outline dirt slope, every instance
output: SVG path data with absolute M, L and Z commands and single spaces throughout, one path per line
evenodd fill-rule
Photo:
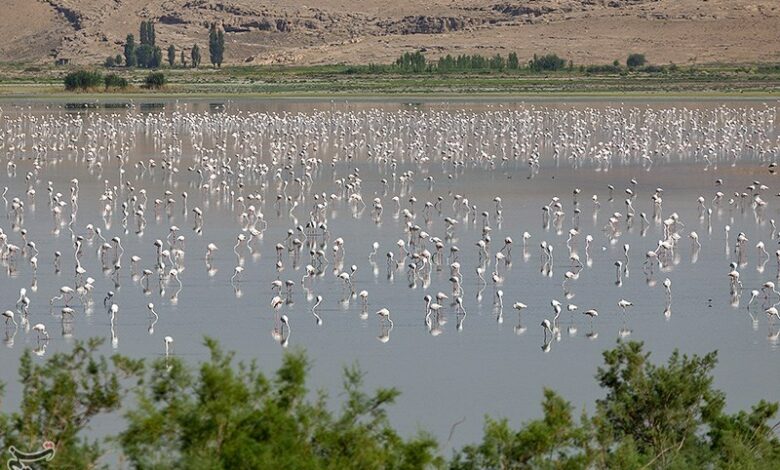
M 77 63 L 100 63 L 107 55 L 119 53 L 127 33 L 138 34 L 138 23 L 143 19 L 157 20 L 157 43 L 165 48 L 169 43 L 188 50 L 195 42 L 207 51 L 208 22 L 221 21 L 226 31 L 228 63 L 275 63 L 298 64 L 390 62 L 404 51 L 425 48 L 429 55 L 472 53 L 492 54 L 516 51 L 524 61 L 535 52 L 555 52 L 578 63 L 604 63 L 624 58 L 627 52 L 644 52 L 652 63 L 688 63 L 780 61 L 780 2 L 776 0 L 471 0 L 380 1 L 374 0 L 272 0 L 264 2 L 241 0 L 5 0 L 0 22 L 0 61 L 50 62 L 55 58 L 66 58 Z

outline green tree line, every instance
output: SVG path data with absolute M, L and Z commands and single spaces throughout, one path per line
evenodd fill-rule
M 477 54 L 446 55 L 434 60 L 428 60 L 422 51 L 403 53 L 390 67 L 372 64 L 368 67 L 368 73 L 379 73 L 393 71 L 416 73 L 431 73 L 509 71 L 525 70 L 538 73 L 553 71 L 570 70 L 574 69 L 574 63 L 553 53 L 541 55 L 534 54 L 530 60 L 522 62 L 516 52 L 511 52 L 505 56 L 500 54 L 489 56 Z M 660 72 L 671 71 L 673 67 L 668 67 L 648 65 L 644 54 L 632 53 L 627 56 L 624 68 L 617 59 L 612 64 L 579 66 L 578 71 L 586 73 L 622 73 L 627 71 Z
M 114 73 L 104 75 L 97 71 L 85 70 L 80 70 L 66 74 L 64 81 L 65 89 L 71 91 L 86 91 L 95 90 L 103 87 L 107 90 L 116 89 L 126 89 L 129 85 L 127 79 Z M 144 85 L 148 88 L 153 89 L 162 88 L 167 82 L 165 75 L 161 72 L 151 72 L 144 78 Z
M 463 54 L 455 56 L 448 54 L 435 61 L 429 61 L 421 51 L 403 53 L 393 64 L 396 69 L 401 71 L 418 73 L 425 72 L 446 72 L 473 71 L 488 71 L 519 70 L 524 67 L 516 53 L 509 53 L 506 57 L 500 54 L 496 54 L 492 56 L 474 55 Z M 561 70 L 567 66 L 567 61 L 554 54 L 541 56 L 534 55 L 533 59 L 524 66 L 534 71 L 549 70 Z
M 116 74 L 108 74 L 104 76 L 99 71 L 79 70 L 68 74 L 64 77 L 64 83 L 66 90 L 79 90 L 83 91 L 92 90 L 102 87 L 106 89 L 110 89 L 114 88 L 123 89 L 127 87 L 128 83 L 126 79 Z
M 356 367 L 345 367 L 338 411 L 330 411 L 324 390 L 311 397 L 306 384 L 311 364 L 303 352 L 287 353 L 276 373 L 267 377 L 254 362 L 236 362 L 234 353 L 224 352 L 214 340 L 204 340 L 211 358 L 192 368 L 177 357 L 162 358 L 149 362 L 116 355 L 109 358 L 97 354 L 102 340 L 77 341 L 71 351 L 56 353 L 40 362 L 28 351 L 22 356 L 19 371 L 23 399 L 17 411 L 0 411 L 0 446 L 30 451 L 40 449 L 45 439 L 54 443 L 56 454 L 50 462 L 38 462 L 36 468 L 59 469 L 108 468 L 100 460 L 111 445 L 133 469 L 246 469 L 269 468 L 302 469 L 586 469 L 703 468 L 764 469 L 777 468 L 780 452 L 775 416 L 779 405 L 762 400 L 745 412 L 725 413 L 725 395 L 713 387 L 712 371 L 716 363 L 716 353 L 691 357 L 674 352 L 665 365 L 653 365 L 640 342 L 621 343 L 604 354 L 604 365 L 598 368 L 596 379 L 605 396 L 596 402 L 593 413 L 575 416 L 573 406 L 553 390 L 545 390 L 541 417 L 513 429 L 506 419 L 486 418 L 482 441 L 455 451 L 450 459 L 441 455 L 436 439 L 423 432 L 406 439 L 389 424 L 388 409 L 400 393 L 394 388 L 381 388 L 369 393 L 363 390 L 363 373 Z M 125 428 L 117 435 L 98 441 L 85 436 L 93 419 L 121 410 L 125 413 Z M 132 395 L 134 407 L 122 407 Z
M 156 38 L 155 23 L 151 20 L 145 20 L 140 23 L 140 45 L 136 43 L 134 34 L 128 34 L 123 48 L 123 54 L 106 58 L 104 65 L 108 67 L 114 67 L 123 65 L 127 67 L 138 67 L 154 69 L 163 66 L 164 56 L 161 47 L 156 45 Z M 224 60 L 225 46 L 224 29 L 212 22 L 209 32 L 209 57 L 212 65 L 220 68 Z M 194 44 L 190 51 L 190 66 L 197 68 L 201 63 L 201 53 L 198 45 Z M 171 44 L 167 47 L 166 56 L 169 67 L 175 67 L 177 58 L 177 50 L 175 45 Z M 183 67 L 188 66 L 183 47 L 179 55 L 179 65 Z

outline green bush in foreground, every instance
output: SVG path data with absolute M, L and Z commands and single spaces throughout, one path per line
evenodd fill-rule
M 91 468 L 104 452 L 99 442 L 90 440 L 82 435 L 94 417 L 119 409 L 127 390 L 120 382 L 127 377 L 140 376 L 142 363 L 117 356 L 109 360 L 102 356 L 96 358 L 96 350 L 103 341 L 92 339 L 86 342 L 77 342 L 71 352 L 54 354 L 40 365 L 28 350 L 21 358 L 19 372 L 23 399 L 18 412 L 0 411 L 0 446 L 3 450 L 3 457 L 11 457 L 6 451 L 12 445 L 23 451 L 38 451 L 46 439 L 55 443 L 56 456 L 46 468 L 40 463 L 35 463 L 41 468 L 74 469 Z
M 135 408 L 126 410 L 127 425 L 120 435 L 107 441 L 119 446 L 126 462 L 137 469 L 244 469 L 267 468 L 304 469 L 409 469 L 442 468 L 461 469 L 592 468 L 607 469 L 672 468 L 776 468 L 780 453 L 780 441 L 771 422 L 779 406 L 762 400 L 749 411 L 724 414 L 724 395 L 711 387 L 716 354 L 690 357 L 674 353 L 665 366 L 651 364 L 640 343 L 622 343 L 604 354 L 605 364 L 595 376 L 606 395 L 596 403 L 594 415 L 575 418 L 572 405 L 550 390 L 545 390 L 541 417 L 513 430 L 506 420 L 486 419 L 483 441 L 463 448 L 448 462 L 438 454 L 436 441 L 424 434 L 405 440 L 388 423 L 387 408 L 399 394 L 395 389 L 380 389 L 369 395 L 363 391 L 361 371 L 354 367 L 345 369 L 340 411 L 329 412 L 323 391 L 310 400 L 305 381 L 310 366 L 303 352 L 287 354 L 273 377 L 266 377 L 254 363 L 235 363 L 233 354 L 223 352 L 214 340 L 206 339 L 211 358 L 193 370 L 177 357 L 144 363 L 119 356 L 95 358 L 99 341 L 77 342 L 72 352 L 55 354 L 39 364 L 26 351 L 19 370 L 24 400 L 18 412 L 0 412 L 0 445 L 32 450 L 39 449 L 44 438 L 55 441 L 57 453 L 51 462 L 36 463 L 36 468 L 69 469 L 98 467 L 105 443 L 88 441 L 83 435 L 93 418 L 117 410 L 130 389 L 136 394 Z
M 274 378 L 267 378 L 252 364 L 233 364 L 233 353 L 223 353 L 212 339 L 206 341 L 212 355 L 210 361 L 202 364 L 197 375 L 192 374 L 177 358 L 166 364 L 160 361 L 153 366 L 150 381 L 138 394 L 140 407 L 128 414 L 130 424 L 119 439 L 129 460 L 138 468 L 189 468 L 220 469 L 281 468 L 291 469 L 342 468 L 423 468 L 428 465 L 442 463 L 434 454 L 436 443 L 426 435 L 404 441 L 388 424 L 386 408 L 399 394 L 395 389 L 380 389 L 370 396 L 362 392 L 362 374 L 354 368 L 345 369 L 344 393 L 345 397 L 341 412 L 335 415 L 327 411 L 324 394 L 320 393 L 315 401 L 308 402 L 305 381 L 309 364 L 303 353 L 288 354 Z
M 596 402 L 596 414 L 590 418 L 583 413 L 578 423 L 574 418 L 572 406 L 553 391 L 546 390 L 543 404 L 544 418 L 527 423 L 517 431 L 510 429 L 506 420 L 487 419 L 482 444 L 464 447 L 451 464 L 452 469 L 588 468 L 621 469 L 658 468 L 776 468 L 780 453 L 780 441 L 775 431 L 778 425 L 770 426 L 769 421 L 777 414 L 778 404 L 761 401 L 750 410 L 731 415 L 724 413 L 725 395 L 712 388 L 712 370 L 716 363 L 716 353 L 690 357 L 674 352 L 666 366 L 651 365 L 639 342 L 619 343 L 616 349 L 604 352 L 605 366 L 598 369 L 596 379 L 607 395 Z

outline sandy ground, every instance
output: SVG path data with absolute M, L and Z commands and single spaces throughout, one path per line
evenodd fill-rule
M 228 63 L 266 64 L 389 63 L 404 51 L 424 49 L 429 56 L 468 53 L 492 54 L 516 51 L 524 61 L 536 53 L 554 52 L 579 64 L 605 63 L 624 59 L 628 52 L 644 52 L 651 63 L 739 63 L 780 61 L 780 3 L 776 0 L 535 0 L 526 1 L 488 0 L 377 1 L 331 0 L 274 0 L 261 4 L 252 0 L 168 0 L 160 3 L 141 0 L 4 0 L 3 13 L 0 17 L 0 61 L 51 62 L 56 58 L 66 58 L 75 63 L 98 63 L 111 54 L 119 53 L 126 34 L 137 34 L 139 20 L 147 18 L 157 20 L 157 43 L 165 49 L 171 43 L 187 52 L 194 43 L 200 44 L 207 61 L 208 22 L 217 21 L 225 25 Z

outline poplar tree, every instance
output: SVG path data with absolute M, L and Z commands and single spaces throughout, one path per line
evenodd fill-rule
M 201 61 L 201 55 L 199 46 L 196 44 L 191 48 L 191 52 L 192 68 L 196 68 L 200 65 Z
M 124 48 L 125 65 L 128 67 L 132 67 L 136 65 L 136 47 L 133 34 L 128 34 L 126 38 L 126 42 Z
M 209 34 L 209 46 L 210 60 L 213 66 L 214 65 L 220 68 L 223 61 L 224 55 L 224 32 L 221 27 L 217 27 L 217 23 L 212 23 Z

